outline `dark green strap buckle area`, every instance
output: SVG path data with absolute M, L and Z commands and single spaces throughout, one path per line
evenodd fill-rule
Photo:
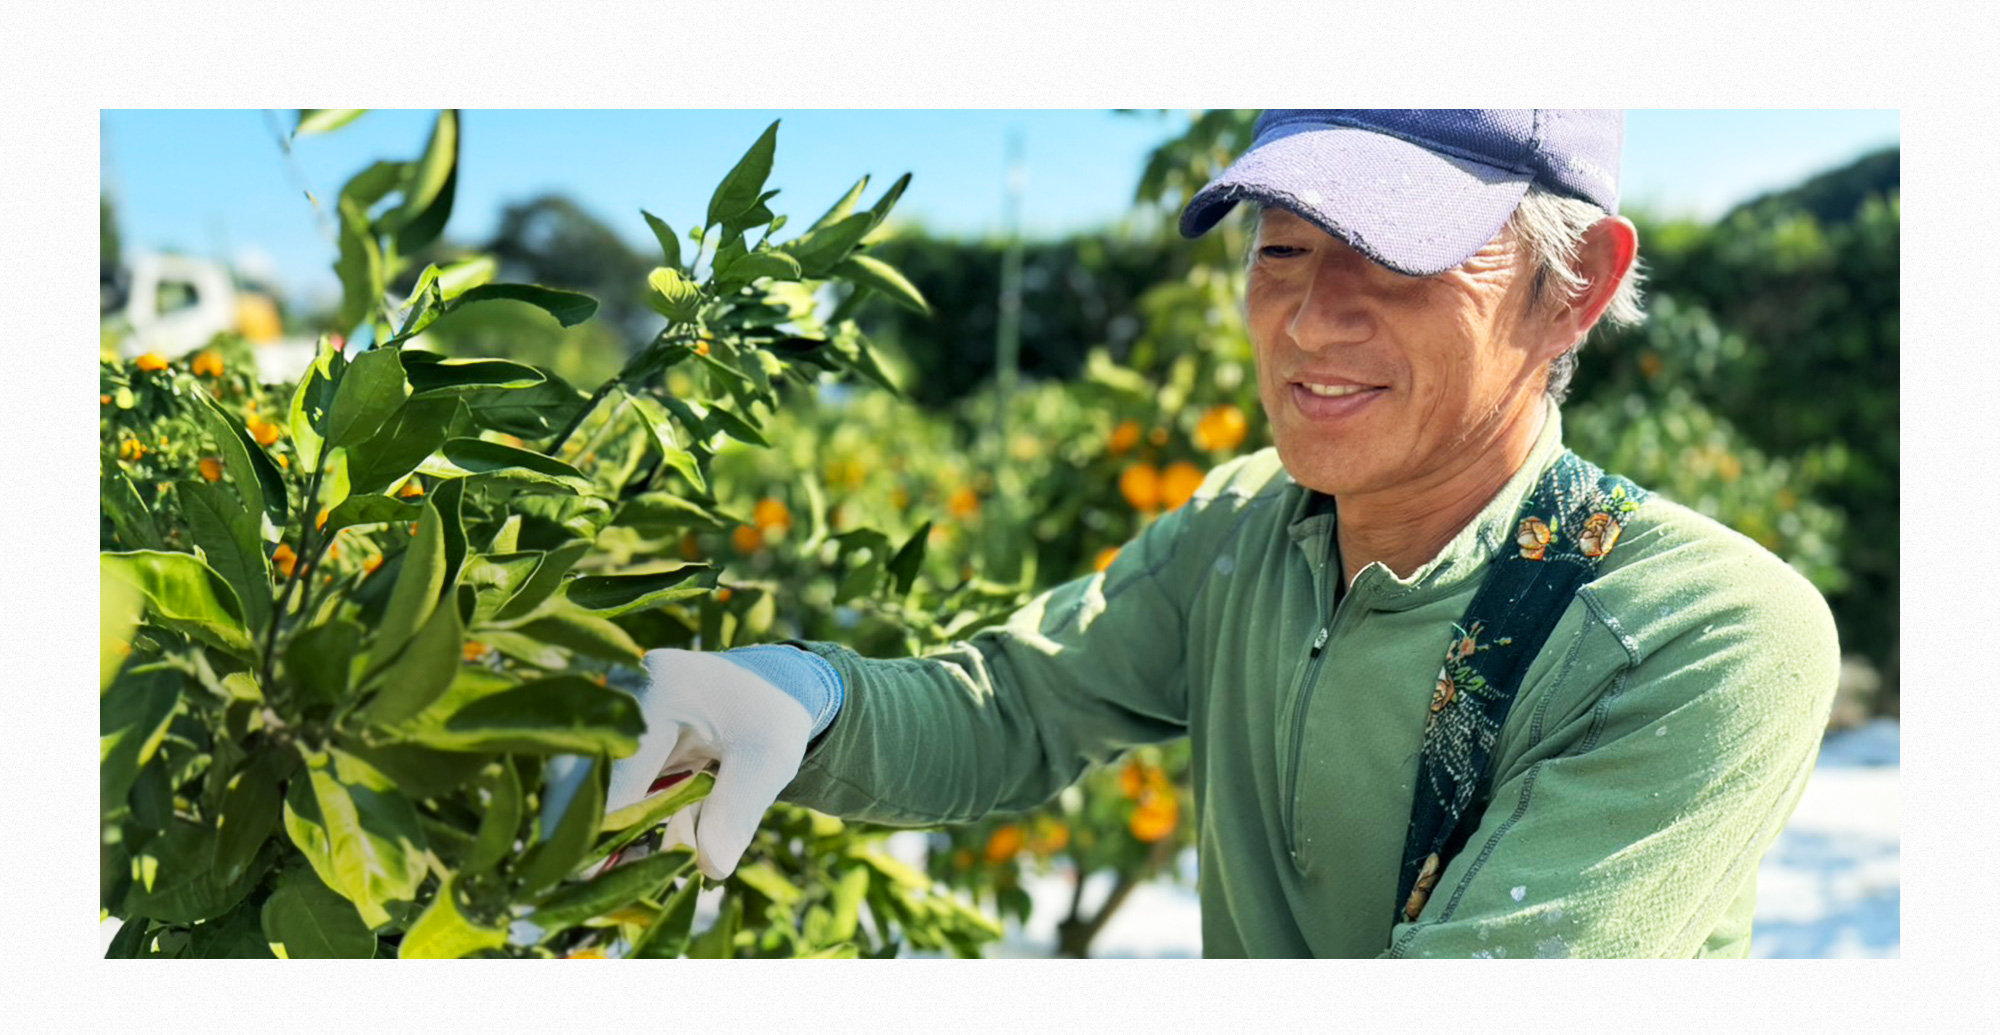
M 1522 680 L 1579 587 L 1589 580 L 1618 540 L 1627 519 L 1648 494 L 1629 480 L 1605 472 L 1566 450 L 1538 482 L 1519 512 L 1514 539 L 1497 557 L 1460 622 L 1454 626 L 1432 694 L 1396 901 L 1396 922 L 1418 919 L 1442 871 L 1471 835 L 1492 792 L 1492 756 Z

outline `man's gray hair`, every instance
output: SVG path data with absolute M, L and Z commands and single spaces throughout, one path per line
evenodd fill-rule
M 1533 185 L 1510 218 L 1506 228 L 1527 251 L 1534 270 L 1530 305 L 1559 308 L 1571 305 L 1588 285 L 1576 269 L 1578 254 L 1587 231 L 1608 215 L 1603 209 L 1587 201 L 1565 197 Z M 1617 286 L 1597 325 L 1634 326 L 1644 319 L 1640 294 L 1645 273 L 1636 259 Z M 1582 337 L 1549 365 L 1547 393 L 1557 404 L 1565 400 L 1576 366 L 1576 353 L 1586 340 Z
M 1608 214 L 1596 204 L 1555 194 L 1533 185 L 1509 219 L 1502 233 L 1511 233 L 1527 252 L 1535 274 L 1530 291 L 1530 305 L 1557 308 L 1572 304 L 1588 284 L 1575 269 L 1584 236 Z M 1618 285 L 1597 326 L 1634 326 L 1644 319 L 1641 298 L 1644 275 L 1640 262 L 1635 261 Z M 1586 340 L 1581 338 L 1549 365 L 1547 393 L 1557 404 L 1565 400 L 1576 366 L 1576 353 Z M 1246 218 L 1250 220 L 1249 245 L 1244 256 L 1246 267 L 1255 259 L 1257 232 L 1264 208 L 1251 203 Z

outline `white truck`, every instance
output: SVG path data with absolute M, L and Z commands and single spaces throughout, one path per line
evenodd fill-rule
M 286 337 L 272 293 L 240 280 L 220 263 L 182 255 L 140 252 L 120 267 L 100 267 L 101 325 L 107 345 L 128 358 L 154 352 L 172 359 L 205 346 L 216 334 L 235 330 L 252 343 L 260 379 L 271 384 L 295 380 L 314 359 L 316 343 L 312 338 Z

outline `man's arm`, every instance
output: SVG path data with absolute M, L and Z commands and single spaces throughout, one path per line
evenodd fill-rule
M 842 816 L 903 824 L 970 821 L 988 812 L 1032 809 L 1074 781 L 1091 764 L 1109 760 L 1133 745 L 1168 740 L 1187 731 L 1187 685 L 1182 664 L 1185 608 L 1179 592 L 1194 552 L 1179 547 L 1203 500 L 1162 516 L 1123 549 L 1104 573 L 1063 584 L 1037 597 L 1003 625 L 921 658 L 870 661 L 836 644 L 801 644 L 832 663 L 845 682 L 846 702 L 780 799 Z
M 1422 918 L 1394 927 L 1388 957 L 1688 957 L 1697 955 L 1748 882 L 1795 805 L 1811 772 L 1838 675 L 1838 650 L 1831 618 L 1817 594 L 1794 577 L 1776 594 L 1748 594 L 1648 649 L 1607 622 L 1596 621 L 1585 635 L 1602 638 L 1595 646 L 1627 652 L 1629 661 L 1590 706 L 1561 718 L 1506 773 L 1471 839 L 1445 870 Z

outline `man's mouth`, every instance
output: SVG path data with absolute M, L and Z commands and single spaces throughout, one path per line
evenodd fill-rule
M 1320 384 L 1305 382 L 1297 383 L 1315 396 L 1331 398 L 1342 397 L 1375 390 L 1377 386 L 1370 386 L 1355 384 Z

